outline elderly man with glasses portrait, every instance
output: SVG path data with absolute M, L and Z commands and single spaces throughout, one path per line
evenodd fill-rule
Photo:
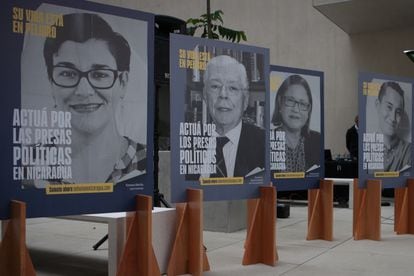
M 254 125 L 243 122 L 243 116 L 249 104 L 249 88 L 246 70 L 244 65 L 232 57 L 225 55 L 220 55 L 213 58 L 208 62 L 204 77 L 204 83 L 203 96 L 207 106 L 208 112 L 216 127 L 217 146 L 216 151 L 216 161 L 217 173 L 208 177 L 238 177 L 259 176 L 264 171 L 265 163 L 265 137 L 264 130 Z

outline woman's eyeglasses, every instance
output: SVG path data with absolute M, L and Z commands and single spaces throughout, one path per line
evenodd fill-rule
M 52 79 L 53 83 L 61 87 L 68 88 L 72 88 L 77 86 L 82 78 L 85 77 L 93 88 L 100 89 L 107 89 L 111 88 L 114 84 L 118 76 L 118 71 L 111 69 L 92 69 L 88 71 L 83 72 L 75 68 L 63 66 L 53 66 Z
M 285 106 L 290 107 L 296 107 L 294 106 L 298 105 L 299 110 L 304 111 L 309 111 L 309 110 L 311 106 L 310 104 L 302 101 L 298 101 L 296 100 L 292 97 L 285 97 L 284 95 L 283 100 L 283 102 Z

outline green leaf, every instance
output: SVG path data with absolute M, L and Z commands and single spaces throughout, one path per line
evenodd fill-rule
M 201 21 L 199 19 L 189 18 L 186 22 L 187 24 L 191 24 L 195 25 L 197 23 L 195 22 Z
M 211 14 L 211 20 L 214 21 L 220 21 L 222 25 L 224 23 L 222 17 L 220 16 L 224 13 L 220 10 L 218 10 L 212 13 Z
M 222 16 L 224 14 L 222 10 L 217 10 L 209 14 L 210 15 L 211 35 L 211 39 L 217 39 L 222 38 L 234 42 L 247 41 L 247 37 L 244 31 L 239 31 L 223 27 L 224 22 Z M 198 29 L 202 28 L 202 32 L 201 37 L 208 37 L 208 19 L 207 14 L 203 14 L 198 18 L 189 18 L 187 21 L 187 30 L 188 34 L 193 36 Z
M 187 27 L 186 30 L 187 34 L 188 34 L 192 36 L 194 36 L 195 32 L 197 29 L 197 27 Z

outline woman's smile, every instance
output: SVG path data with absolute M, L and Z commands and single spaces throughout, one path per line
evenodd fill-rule
M 82 113 L 91 113 L 96 111 L 104 104 L 93 104 L 89 103 L 91 104 L 81 104 L 69 105 L 71 109 L 75 111 L 75 112 Z

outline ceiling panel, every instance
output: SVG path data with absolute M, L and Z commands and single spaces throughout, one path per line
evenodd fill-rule
M 414 27 L 414 0 L 313 0 L 313 6 L 334 23 L 349 34 L 355 34 L 405 28 Z

